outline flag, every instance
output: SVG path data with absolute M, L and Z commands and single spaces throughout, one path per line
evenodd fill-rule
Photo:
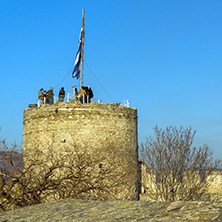
M 83 33 L 83 28 L 81 28 L 80 36 L 78 46 L 78 50 L 76 56 L 74 65 L 72 75 L 72 77 L 78 79 L 80 76 L 80 67 L 81 59 L 82 49 Z

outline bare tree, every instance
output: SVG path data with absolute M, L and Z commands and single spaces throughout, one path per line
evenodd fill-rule
M 172 201 L 177 200 L 198 200 L 204 197 L 207 193 L 207 189 L 211 184 L 214 178 L 212 176 L 210 180 L 204 180 L 221 165 L 219 160 L 214 161 L 212 157 L 212 153 L 207 145 L 191 148 L 196 131 L 192 132 L 191 128 L 182 129 L 182 127 L 178 129 L 172 126 L 168 127 L 164 130 L 157 126 L 154 128 L 155 138 L 150 137 L 146 140 L 145 144 L 141 144 L 141 155 L 144 165 L 142 185 L 145 187 L 145 192 L 151 199 Z
M 24 156 L 24 164 L 23 168 L 19 166 L 19 159 L 13 161 L 13 155 L 5 158 L 4 154 L 0 156 L 1 161 L 5 163 L 6 169 L 13 168 L 13 171 L 4 170 L 5 176 L 5 183 L 1 192 L 1 205 L 2 210 L 7 210 L 50 201 L 66 198 L 71 198 L 92 199 L 101 200 L 125 198 L 130 198 L 129 188 L 137 186 L 131 182 L 137 171 L 130 166 L 129 156 L 125 155 L 120 155 L 117 149 L 111 143 L 101 150 L 90 149 L 89 145 L 82 147 L 73 143 L 66 147 L 63 151 L 58 153 L 53 150 L 53 146 L 46 147 L 44 152 L 37 146 L 32 149 L 32 154 Z M 2 140 L 0 144 L 4 144 L 4 149 L 9 150 L 7 143 Z

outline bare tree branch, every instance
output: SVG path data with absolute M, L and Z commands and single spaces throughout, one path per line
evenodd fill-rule
M 181 127 L 178 129 L 172 126 L 168 127 L 164 130 L 157 126 L 154 128 L 155 138 L 148 137 L 145 144 L 141 144 L 141 156 L 146 168 L 145 176 L 143 182 L 143 186 L 147 187 L 146 193 L 151 199 L 172 201 L 177 200 L 197 200 L 202 198 L 206 193 L 207 189 L 213 181 L 213 176 L 211 180 L 205 181 L 205 178 L 212 174 L 221 164 L 220 160 L 213 161 L 212 153 L 207 145 L 191 148 L 196 131 L 192 132 L 191 127 L 184 129 Z

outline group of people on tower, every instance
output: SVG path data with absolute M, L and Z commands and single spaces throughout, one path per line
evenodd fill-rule
M 82 86 L 80 90 L 78 91 L 80 92 L 78 92 L 76 87 L 74 85 L 74 99 L 77 99 L 81 102 L 84 103 L 90 103 L 90 99 L 93 98 L 93 92 L 90 86 L 86 83 L 87 86 L 86 87 Z M 76 98 L 75 97 L 76 94 Z
M 38 99 L 42 101 L 42 103 L 49 104 L 53 104 L 54 102 L 54 98 L 53 87 L 52 87 L 47 91 L 42 88 L 40 90 L 38 93 Z
M 88 84 L 85 85 L 87 85 L 86 87 L 82 86 L 78 93 L 76 86 L 73 86 L 74 90 L 74 92 L 73 99 L 77 99 L 83 103 L 90 103 L 90 100 L 93 96 L 93 92 L 91 88 Z M 38 99 L 42 101 L 43 104 L 54 104 L 54 98 L 53 87 L 52 87 L 47 91 L 42 88 L 39 90 L 38 95 Z M 59 92 L 59 96 L 58 94 L 59 100 L 60 102 L 64 102 L 65 94 L 65 92 L 64 87 L 62 87 Z

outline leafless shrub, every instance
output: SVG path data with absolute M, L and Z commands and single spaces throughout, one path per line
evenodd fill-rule
M 148 137 L 146 143 L 141 145 L 141 156 L 144 163 L 144 167 L 143 173 L 145 174 L 143 178 L 142 185 L 146 187 L 144 192 L 152 199 L 168 201 L 181 200 L 201 200 L 207 193 L 207 189 L 214 180 L 213 176 L 209 177 L 212 179 L 204 180 L 207 178 L 219 167 L 221 162 L 218 160 L 214 161 L 212 158 L 212 153 L 207 145 L 191 148 L 195 134 L 190 128 L 184 129 L 182 127 L 178 129 L 172 126 L 168 127 L 164 130 L 157 126 L 154 128 L 155 138 Z
M 101 150 L 89 149 L 89 146 L 85 147 L 77 146 L 74 142 L 58 153 L 54 151 L 53 146 L 47 147 L 44 152 L 37 146 L 33 148 L 31 154 L 24 156 L 24 164 L 23 168 L 19 167 L 20 159 L 12 163 L 13 155 L 4 159 L 6 168 L 17 166 L 15 171 L 4 171 L 7 179 L 1 191 L 1 210 L 7 210 L 32 205 L 65 198 L 76 198 L 87 199 L 106 200 L 123 198 L 123 195 L 128 198 L 129 187 L 135 187 L 135 184 L 131 184 L 132 179 L 135 175 L 137 169 L 133 169 L 130 165 L 129 156 L 125 155 L 121 155 L 111 143 L 106 147 Z M 2 148 L 6 150 L 10 150 L 5 142 L 1 141 Z

